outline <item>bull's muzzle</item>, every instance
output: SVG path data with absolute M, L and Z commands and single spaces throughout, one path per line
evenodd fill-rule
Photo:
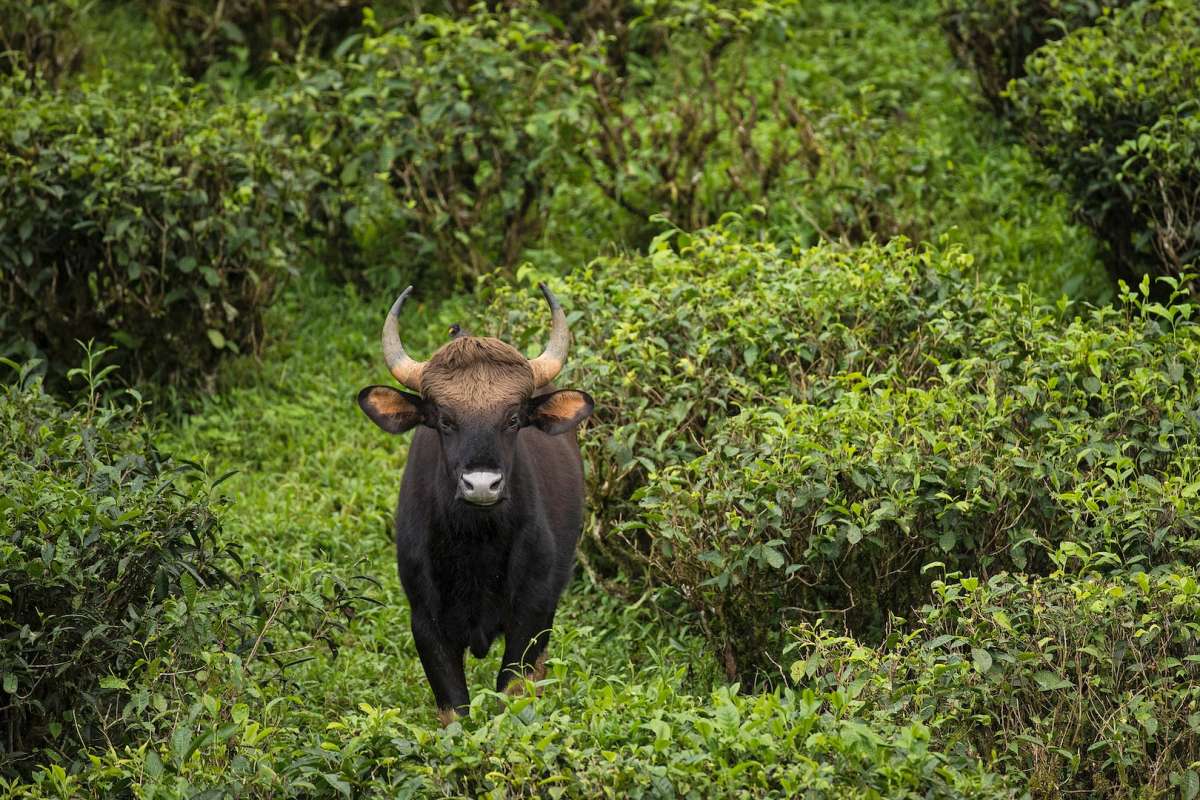
M 479 506 L 490 506 L 500 501 L 503 493 L 505 481 L 502 473 L 493 471 L 473 471 L 462 474 L 459 480 L 458 495 L 467 502 Z

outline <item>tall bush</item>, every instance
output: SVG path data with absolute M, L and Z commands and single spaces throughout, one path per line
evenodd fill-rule
M 362 257 L 349 259 L 348 275 L 375 274 L 377 283 L 393 286 L 422 276 L 452 284 L 466 282 L 495 268 L 514 265 L 526 245 L 537 238 L 545 222 L 546 201 L 561 172 L 575 101 L 570 90 L 581 65 L 570 58 L 549 22 L 518 9 L 491 13 L 483 9 L 457 19 L 424 14 L 408 25 L 366 36 L 341 61 L 313 66 L 275 108 L 275 125 L 299 142 L 314 145 L 326 160 L 327 190 L 318 201 L 335 242 L 361 249 Z
M 360 28 L 367 2 L 362 0 L 191 0 L 142 0 L 164 40 L 180 55 L 183 71 L 194 78 L 202 77 L 210 67 L 223 60 L 243 60 L 251 70 L 261 70 L 275 59 L 292 60 L 303 53 L 326 54 Z
M 1108 266 L 1113 277 L 1135 285 L 1142 275 L 1177 277 L 1200 256 L 1200 59 L 1200 7 L 1187 0 L 1155 0 L 1107 16 L 1036 53 L 1028 62 L 1028 76 L 1014 85 L 1011 96 L 1029 144 L 1073 196 L 1078 214 L 1108 246 Z
M 0 387 L 0 671 L 2 678 L 0 771 L 9 772 L 41 746 L 68 740 L 86 743 L 120 738 L 123 692 L 136 675 L 148 672 L 180 642 L 212 635 L 198 611 L 196 593 L 223 585 L 238 561 L 219 528 L 220 503 L 211 495 L 207 480 L 155 450 L 134 406 L 108 404 L 89 398 L 72 407 L 42 392 L 41 382 L 24 371 L 24 380 Z
M 1053 798 L 1068 792 L 1095 797 L 1195 796 L 1200 785 L 1200 721 L 1195 710 L 1200 698 L 1200 582 L 1194 568 L 1181 566 L 1102 577 L 1076 562 L 1068 570 L 1042 579 L 1000 573 L 987 580 L 952 573 L 934 581 L 932 600 L 912 615 L 911 625 L 897 626 L 883 647 L 875 650 L 820 626 L 802 625 L 792 629 L 792 656 L 783 660 L 790 680 L 820 689 L 841 690 L 842 711 L 873 719 L 918 720 L 931 727 L 931 741 L 957 754 L 982 756 L 989 768 L 1020 778 L 1034 798 Z
M 784 620 L 794 614 L 834 612 L 857 631 L 879 630 L 889 611 L 906 611 L 927 591 L 920 567 L 937 559 L 967 570 L 1045 569 L 1048 553 L 1067 539 L 1124 564 L 1196 557 L 1200 542 L 1200 425 L 1196 416 L 1200 351 L 1191 305 L 1170 309 L 1131 295 L 1122 309 L 1088 310 L 1077 320 L 1063 307 L 1041 307 L 1028 296 L 974 281 L 969 258 L 958 252 L 912 251 L 901 243 L 848 250 L 821 247 L 792 255 L 715 230 L 680 239 L 678 254 L 662 238 L 648 258 L 601 260 L 572 276 L 562 294 L 578 314 L 574 378 L 598 399 L 595 417 L 604 435 L 584 438 L 593 522 L 586 545 L 592 552 L 646 573 L 648 582 L 672 587 L 691 604 L 731 676 L 753 677 L 777 645 Z M 540 318 L 506 295 L 510 323 Z
M 633 244 L 645 246 L 652 230 L 645 220 L 658 213 L 688 231 L 714 224 L 724 213 L 754 211 L 765 217 L 765 227 L 799 233 L 807 240 L 830 239 L 858 242 L 904 234 L 918 239 L 928 236 L 934 222 L 932 191 L 948 178 L 932 142 L 922 141 L 904 119 L 911 109 L 901 91 L 838 61 L 826 39 L 827 27 L 839 23 L 838 12 L 814 4 L 780 2 L 730 8 L 669 4 L 642 25 L 659 31 L 667 44 L 662 58 L 630 62 L 625 69 L 597 70 L 590 75 L 587 147 L 580 151 L 588 175 L 608 200 L 628 212 L 637 224 Z M 820 59 L 810 55 L 824 46 Z
M 254 351 L 262 337 L 261 311 L 296 254 L 297 224 L 303 220 L 307 169 L 302 153 L 285 151 L 265 132 L 265 116 L 248 105 L 213 105 L 200 90 L 153 85 L 125 92 L 104 82 L 63 93 L 44 91 L 28 83 L 9 82 L 0 89 L 0 350 L 40 352 L 57 372 L 75 361 L 76 340 L 97 339 L 121 345 L 134 377 L 155 377 L 194 385 L 202 382 L 222 353 Z
M 0 5 L 0 74 L 11 74 L 19 70 L 53 83 L 78 68 L 83 58 L 84 50 L 76 26 L 96 0 L 43 0 L 37 3 L 26 0 L 1 0 Z
M 998 113 L 1006 113 L 1009 109 L 1005 91 L 1010 81 L 1025 76 L 1027 57 L 1047 43 L 1058 39 L 1075 28 L 1091 25 L 1107 11 L 1128 5 L 1132 0 L 941 0 L 941 22 L 956 58 L 973 70 L 982 93 Z

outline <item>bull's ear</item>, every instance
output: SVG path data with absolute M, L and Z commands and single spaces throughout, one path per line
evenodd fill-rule
M 555 435 L 567 432 L 573 429 L 591 414 L 594 407 L 593 399 L 585 392 L 574 390 L 562 390 L 534 397 L 530 400 L 529 417 L 530 423 L 548 434 Z
M 387 432 L 397 434 L 409 430 L 424 421 L 424 401 L 419 397 L 385 386 L 368 386 L 358 393 L 358 403 L 364 412 L 374 423 Z

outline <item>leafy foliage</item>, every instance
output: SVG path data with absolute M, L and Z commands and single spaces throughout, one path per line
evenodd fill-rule
M 5 747 L 0 753 L 0 776 L 30 774 L 39 762 L 69 762 L 88 748 L 132 742 L 169 742 L 178 757 L 232 736 L 231 720 L 246 721 L 235 701 L 261 697 L 262 690 L 287 681 L 284 671 L 324 650 L 335 652 L 348 619 L 368 600 L 361 577 L 311 568 L 283 581 L 255 557 L 246 561 L 222 524 L 229 501 L 214 491 L 229 475 L 214 480 L 199 465 L 167 456 L 152 442 L 138 394 L 130 391 L 123 402 L 101 396 L 115 366 L 101 366 L 105 351 L 88 349 L 83 368 L 70 371 L 88 386 L 74 407 L 45 393 L 31 363 L 20 367 L 20 381 L 0 388 L 0 677 L 5 703 L 0 711 Z M 209 729 L 195 723 L 203 714 L 221 721 Z
M 992 754 L 994 769 L 1019 776 L 1034 797 L 1054 797 L 1070 791 L 1097 797 L 1195 795 L 1200 779 L 1195 766 L 1200 758 L 1200 718 L 1196 717 L 1200 588 L 1194 568 L 1181 566 L 1100 577 L 1064 549 L 1058 556 L 1072 570 L 1039 579 L 1001 573 L 985 581 L 952 573 L 934 582 L 934 599 L 916 613 L 912 630 L 896 630 L 882 649 L 873 650 L 820 626 L 803 625 L 794 629 L 789 679 L 841 693 L 848 712 L 874 719 L 916 720 L 931 727 L 931 742 L 965 753 Z
M 223 353 L 255 350 L 262 337 L 261 311 L 297 251 L 292 226 L 304 218 L 305 157 L 283 151 L 264 131 L 264 115 L 245 105 L 211 106 L 202 91 L 152 85 L 125 91 L 105 82 L 61 94 L 41 90 L 34 84 L 13 81 L 0 86 L 0 135 L 5 143 L 0 155 L 0 345 L 7 351 L 31 351 L 48 358 L 57 376 L 74 360 L 76 340 L 96 339 L 121 345 L 134 377 L 151 376 L 197 386 Z
M 1006 113 L 1009 109 L 1005 91 L 1010 81 L 1025 76 L 1027 57 L 1047 43 L 1058 39 L 1073 29 L 1090 25 L 1109 10 L 1128 6 L 1131 0 L 941 0 L 942 24 L 957 59 L 973 70 L 983 95 L 999 113 Z
M 999 564 L 1035 568 L 1060 541 L 1070 538 L 1125 563 L 1196 557 L 1200 539 L 1196 366 L 1200 356 L 1190 305 L 1171 309 L 1130 296 L 1124 309 L 1093 309 L 1072 321 L 1067 306 L 1041 307 L 1028 296 L 972 282 L 969 258 L 957 252 L 911 251 L 901 244 L 847 251 L 817 247 L 794 257 L 716 229 L 681 239 L 678 255 L 661 238 L 648 258 L 599 261 L 572 277 L 568 284 L 585 370 L 571 380 L 600 399 L 595 417 L 606 433 L 584 444 L 595 524 L 588 544 L 618 563 L 646 569 L 650 584 L 673 586 L 693 605 L 732 677 L 751 677 L 769 651 L 786 609 L 841 612 L 856 630 L 881 625 L 889 609 L 903 613 L 925 591 L 918 569 L 931 559 L 985 572 Z
M 299 141 L 315 146 L 326 160 L 327 189 L 319 200 L 336 248 L 362 242 L 366 259 L 378 257 L 381 263 L 349 263 L 370 275 L 386 275 L 388 286 L 424 277 L 450 284 L 470 280 L 498 266 L 511 266 L 544 226 L 545 203 L 567 147 L 564 120 L 573 114 L 570 88 L 579 66 L 569 60 L 549 23 L 515 9 L 492 15 L 482 8 L 458 19 L 423 15 L 410 24 L 364 37 L 341 61 L 318 65 L 278 102 L 275 124 Z
M 1100 19 L 1095 27 L 1081 29 L 1035 54 L 1028 62 L 1029 75 L 1013 87 L 1012 98 L 1030 146 L 1072 194 L 1079 215 L 1108 246 L 1107 265 L 1112 276 L 1134 285 L 1142 275 L 1178 277 L 1200 254 L 1200 114 L 1196 99 L 1200 94 L 1200 9 L 1193 2 L 1166 0 L 1136 6 Z
M 34 3 L 27 0 L 3 0 L 0 4 L 0 74 L 11 74 L 17 71 L 33 75 L 47 82 L 55 82 L 78 68 L 83 58 L 83 46 L 76 27 L 80 21 L 96 0 L 46 0 Z
M 979 758 L 943 752 L 933 745 L 928 724 L 889 720 L 873 721 L 848 713 L 839 691 L 815 686 L 750 696 L 725 686 L 695 693 L 685 669 L 650 660 L 632 667 L 623 659 L 685 657 L 673 635 L 668 636 L 644 611 L 633 610 L 586 586 L 579 586 L 569 601 L 567 632 L 555 637 L 543 694 L 515 699 L 482 691 L 475 696 L 469 716 L 441 731 L 402 704 L 361 701 L 329 716 L 309 700 L 233 708 L 233 733 L 189 751 L 184 741 L 106 751 L 92 768 L 73 775 L 49 765 L 12 794 L 20 798 L 107 797 L 126 776 L 136 776 L 143 791 L 181 797 L 208 790 L 245 797 L 342 797 L 362 794 L 478 796 L 651 797 L 744 793 L 757 797 L 838 796 L 1007 798 L 1017 795 L 1015 784 L 985 770 Z M 380 691 L 381 672 L 368 668 L 353 676 L 366 696 Z M 214 715 L 202 706 L 192 724 L 220 732 L 223 706 Z M 384 692 L 402 691 L 420 681 L 405 665 L 405 676 Z M 323 680 L 341 684 L 346 673 L 330 672 Z
M 186 568 L 160 598 L 153 580 L 112 627 L 123 662 L 73 683 L 81 699 L 20 707 L 28 756 L 0 776 L 0 795 L 23 797 L 681 796 L 958 797 L 1197 794 L 1195 597 L 1200 471 L 1195 308 L 1162 303 L 1182 282 L 1140 283 L 1100 311 L 1078 301 L 1113 298 L 1097 280 L 1096 246 L 1031 155 L 974 105 L 967 72 L 952 69 L 935 2 L 632 0 L 388 3 L 345 24 L 314 3 L 188 4 L 178 36 L 195 48 L 198 89 L 149 49 L 148 0 L 85 20 L 84 39 L 113 76 L 56 94 L 18 72 L 5 89 L 6 170 L 0 217 L 13 211 L 0 287 L 5 349 L 57 335 L 65 355 L 82 327 L 43 324 L 19 281 L 58 265 L 48 285 L 85 287 L 76 309 L 104 309 L 99 335 L 140 346 L 129 356 L 148 378 L 208 373 L 214 331 L 255 357 L 223 360 L 218 392 L 148 427 L 98 399 L 93 365 L 88 400 L 70 410 L 42 397 L 16 428 L 14 483 L 71 474 L 36 497 L 22 484 L 10 496 L 55 513 L 53 532 L 78 546 L 55 575 L 81 592 L 101 590 L 82 542 L 119 508 L 198 499 L 243 559 L 205 562 L 231 571 L 190 593 Z M 427 355 L 454 321 L 537 348 L 544 341 L 545 308 L 531 284 L 554 281 L 576 336 L 565 384 L 592 390 L 598 412 L 583 435 L 592 510 L 581 560 L 590 577 L 571 587 L 555 621 L 548 678 L 520 699 L 477 691 L 469 716 L 439 732 L 412 639 L 389 527 L 406 439 L 382 437 L 353 410 L 356 390 L 384 372 L 374 334 L 396 286 L 422 284 L 405 311 L 405 344 Z M 105 429 L 163 470 L 143 483 L 73 479 Z M 110 542 L 114 551 L 139 547 L 164 528 L 127 521 Z M 491 682 L 497 652 L 465 663 L 473 688 Z M 12 558 L 20 575 L 45 562 L 37 547 Z M 264 279 L 243 312 L 241 270 Z M 193 457 L 203 468 L 172 472 L 168 450 Z M 275 332 L 260 350 L 235 324 Z M 205 476 L 220 474 L 234 504 L 216 499 Z M 68 459 L 37 455 L 52 432 Z M 61 624 L 44 640 L 71 645 L 72 630 Z M 879 244 L 899 233 L 938 245 Z M 0 613 L 24 598 L 0 586 Z M 1077 6 L 1023 3 L 1059 16 Z M 430 301 L 462 285 L 486 291 Z M 35 386 L 18 366 L 16 397 Z M 93 637 L 78 660 L 107 651 Z M 154 286 L 171 298 L 150 314 Z
M 191 0 L 142 0 L 164 40 L 181 55 L 183 72 L 195 78 L 202 77 L 213 64 L 238 56 L 253 71 L 261 70 L 275 59 L 293 59 L 304 53 L 327 53 L 360 27 L 367 3 L 363 0 Z
M 131 675 L 161 669 L 161 660 L 177 646 L 197 647 L 208 633 L 196 594 L 224 584 L 237 558 L 221 534 L 216 503 L 205 480 L 187 480 L 187 466 L 166 458 L 153 447 L 134 407 L 88 401 L 72 409 L 44 394 L 37 378 L 0 389 L 0 662 L 5 702 L 0 712 L 5 770 L 36 746 L 66 736 L 88 742 L 119 738 L 120 694 Z M 89 379 L 103 378 L 103 372 L 89 371 Z

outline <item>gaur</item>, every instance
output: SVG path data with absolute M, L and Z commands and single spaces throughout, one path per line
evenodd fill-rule
M 570 337 L 565 314 L 548 287 L 539 285 L 552 314 L 549 342 L 541 356 L 529 360 L 514 347 L 495 338 L 474 336 L 452 328 L 454 336 L 423 363 L 406 354 L 399 335 L 399 315 L 412 286 L 399 295 L 385 320 L 382 337 L 384 355 L 391 374 L 412 393 L 385 386 L 367 386 L 358 395 L 359 406 L 377 426 L 395 435 L 415 428 L 402 478 L 394 528 L 400 580 L 411 605 L 411 632 L 443 724 L 447 724 L 470 702 L 464 670 L 464 650 L 482 658 L 498 636 L 504 635 L 504 654 L 496 684 L 497 692 L 520 686 L 513 681 L 544 678 L 544 657 L 558 601 L 570 577 L 583 520 L 585 482 L 575 429 L 593 410 L 593 399 L 583 391 L 554 389 L 551 383 L 566 362 Z

